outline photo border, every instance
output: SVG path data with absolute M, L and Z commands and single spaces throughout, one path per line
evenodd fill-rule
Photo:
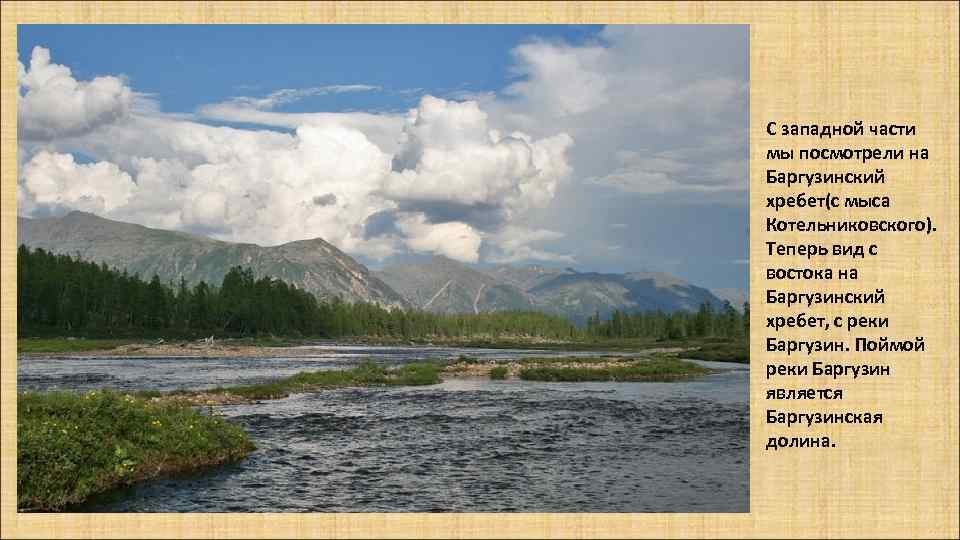
M 957 308 L 958 168 L 958 8 L 955 2 L 889 3 L 842 3 L 402 2 L 324 3 L 4 2 L 2 12 L 2 129 L 2 192 L 0 267 L 2 271 L 1 363 L 2 435 L 0 519 L 4 538 L 226 538 L 411 538 L 872 537 L 957 537 L 958 533 L 958 313 Z M 897 257 L 926 257 L 924 267 L 903 273 L 896 258 L 857 262 L 865 274 L 887 276 L 861 285 L 888 286 L 888 296 L 908 292 L 911 298 L 890 301 L 885 307 L 899 322 L 905 317 L 926 337 L 930 354 L 916 367 L 892 356 L 897 383 L 849 383 L 851 404 L 885 411 L 888 423 L 868 430 L 859 425 L 830 427 L 829 435 L 843 442 L 836 450 L 764 452 L 764 442 L 774 431 L 763 421 L 765 374 L 751 369 L 750 514 L 478 514 L 17 514 L 16 509 L 16 131 L 17 23 L 165 23 L 169 24 L 330 23 L 561 23 L 566 24 L 723 23 L 750 24 L 750 230 L 762 231 L 764 198 L 774 191 L 763 181 L 765 150 L 778 142 L 765 135 L 765 121 L 841 123 L 857 119 L 917 124 L 918 136 L 909 143 L 931 150 L 933 173 L 890 164 L 885 191 L 919 199 L 917 210 L 932 216 L 941 232 L 932 241 L 897 244 Z M 761 234 L 750 235 L 752 361 L 759 366 L 771 359 L 758 338 L 766 312 L 760 287 L 768 258 Z

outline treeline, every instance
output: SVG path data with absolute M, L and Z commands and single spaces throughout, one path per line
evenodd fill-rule
M 622 339 L 627 338 L 648 338 L 658 340 L 679 340 L 693 338 L 706 338 L 715 337 L 731 339 L 741 339 L 749 335 L 749 304 L 744 304 L 742 313 L 737 311 L 729 302 L 725 302 L 718 310 L 710 303 L 703 303 L 697 312 L 678 311 L 670 313 L 660 311 L 633 313 L 614 311 L 609 319 L 603 322 L 598 313 L 588 319 L 585 330 L 586 335 L 592 338 Z
M 727 303 L 718 309 L 705 302 L 696 313 L 661 311 L 629 314 L 617 310 L 605 321 L 597 313 L 588 319 L 583 329 L 562 318 L 537 312 L 501 312 L 477 314 L 446 315 L 417 310 L 388 309 L 369 303 L 346 303 L 338 299 L 324 300 L 272 277 L 255 277 L 251 269 L 236 267 L 229 270 L 219 286 L 202 282 L 191 286 L 182 280 L 177 285 L 165 284 L 155 275 L 150 281 L 107 266 L 20 245 L 17 258 L 18 332 L 21 336 L 67 333 L 101 336 L 172 334 L 188 336 L 216 336 L 361 337 L 408 339 L 464 338 L 545 338 L 563 340 L 631 339 L 673 340 L 713 337 L 736 339 L 749 335 L 749 305 L 740 313 Z
M 101 335 L 121 335 L 169 332 L 190 336 L 208 335 L 253 336 L 257 335 L 338 337 L 361 336 L 418 339 L 482 336 L 524 336 L 563 339 L 575 338 L 578 330 L 565 319 L 540 313 L 526 312 L 506 312 L 475 315 L 443 315 L 420 311 L 389 310 L 376 305 L 363 303 L 351 304 L 339 300 L 321 301 L 311 294 L 279 280 L 268 277 L 256 278 L 251 270 L 238 267 L 230 269 L 219 286 L 201 282 L 190 287 L 183 279 L 175 286 L 165 284 L 156 276 L 147 282 L 134 275 L 67 255 L 54 254 L 40 249 L 32 250 L 21 244 L 17 255 L 18 333 L 22 336 L 44 334 L 52 331 Z

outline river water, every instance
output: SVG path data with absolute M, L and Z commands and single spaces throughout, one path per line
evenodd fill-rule
M 228 419 L 242 425 L 259 448 L 243 462 L 184 477 L 153 481 L 110 493 L 72 510 L 89 512 L 748 512 L 748 370 L 742 365 L 699 362 L 725 371 L 688 381 L 667 383 L 551 383 L 473 378 L 451 379 L 429 387 L 352 388 L 305 394 L 260 403 L 217 407 Z M 395 365 L 425 358 L 514 358 L 522 356 L 567 356 L 586 353 L 409 347 L 330 346 L 311 350 L 307 357 L 247 358 L 22 357 L 18 359 L 18 389 L 194 389 L 262 381 L 309 370 L 340 369 L 370 359 Z

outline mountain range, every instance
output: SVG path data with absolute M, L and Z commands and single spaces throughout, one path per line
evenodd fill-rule
M 435 257 L 423 263 L 389 266 L 374 273 L 406 298 L 414 307 L 444 313 L 482 312 L 508 310 L 534 310 L 562 316 L 580 324 L 597 312 L 604 318 L 615 310 L 632 311 L 662 310 L 668 312 L 679 310 L 696 311 L 704 301 L 720 307 L 724 301 L 706 289 L 695 286 L 668 274 L 644 272 L 620 274 L 581 272 L 568 268 L 563 270 L 534 266 L 521 267 L 506 265 L 483 267 L 466 265 L 443 257 Z
M 203 280 L 217 285 L 232 266 L 241 265 L 251 268 L 257 276 L 268 275 L 283 280 L 325 299 L 339 297 L 348 302 L 368 302 L 391 308 L 416 308 L 441 313 L 479 313 L 509 310 L 534 310 L 558 315 L 580 323 L 598 311 L 603 318 L 615 310 L 640 311 L 660 309 L 664 311 L 695 310 L 705 301 L 719 307 L 724 301 L 717 294 L 664 273 L 639 272 L 622 274 L 588 272 L 539 266 L 469 265 L 439 256 L 388 266 L 374 272 L 322 239 L 301 240 L 271 247 L 221 241 L 201 236 L 104 219 L 92 214 L 74 211 L 62 217 L 35 219 L 18 217 L 18 244 L 81 257 L 148 278 L 156 274 L 164 281 L 176 283 L 182 278 L 191 284 Z M 725 290 L 724 298 L 734 294 Z
M 30 219 L 18 217 L 18 243 L 58 253 L 77 255 L 82 259 L 102 263 L 149 279 L 156 273 L 162 281 L 176 283 L 183 277 L 190 285 L 202 281 L 218 285 L 231 267 L 240 265 L 251 268 L 257 276 L 267 275 L 280 279 L 323 298 L 338 296 L 349 302 L 363 301 L 390 307 L 409 308 L 407 301 L 370 272 L 367 268 L 322 239 L 303 240 L 269 247 L 243 243 L 230 243 L 205 237 L 105 219 L 89 213 L 75 211 L 58 218 Z

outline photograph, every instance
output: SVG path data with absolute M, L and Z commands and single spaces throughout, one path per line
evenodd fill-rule
M 745 513 L 750 512 L 749 206 L 750 24 L 16 24 L 16 511 L 70 513 Z

